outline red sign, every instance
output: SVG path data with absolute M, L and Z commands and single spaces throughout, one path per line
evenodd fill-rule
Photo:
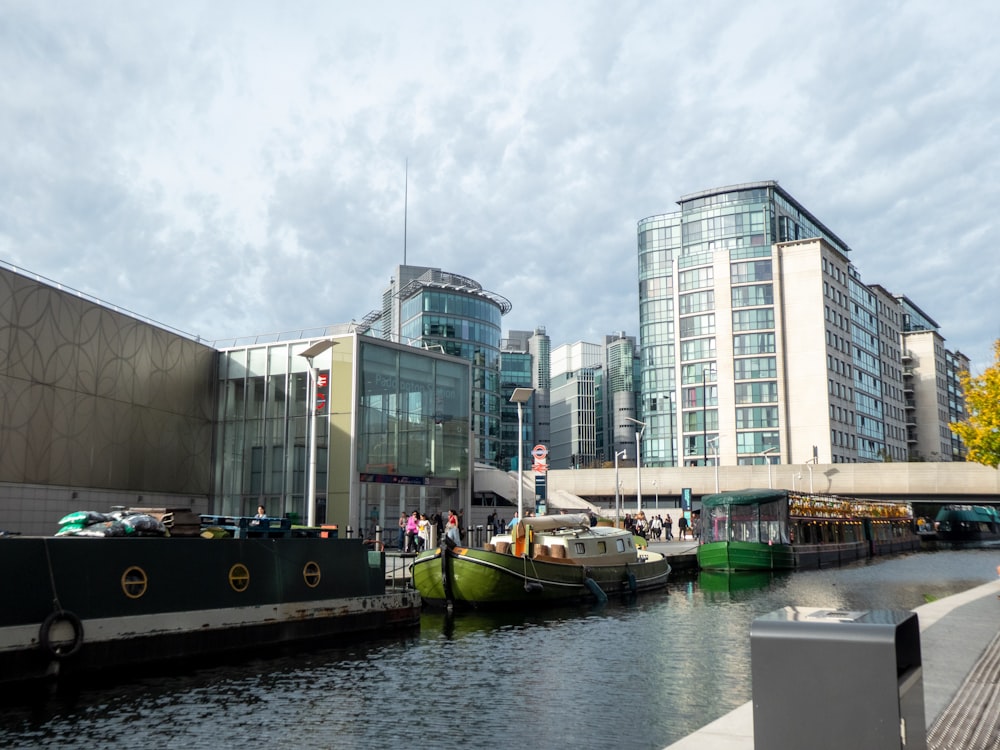
M 315 411 L 317 414 L 323 411 L 327 403 L 327 394 L 329 382 L 329 371 L 319 371 L 316 377 L 316 402 Z

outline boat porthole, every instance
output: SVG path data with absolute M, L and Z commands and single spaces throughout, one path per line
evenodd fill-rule
M 231 586 L 236 592 L 245 592 L 249 586 L 250 580 L 250 575 L 246 566 L 240 563 L 236 563 L 230 568 L 229 575 L 229 582 Z
M 303 575 L 305 583 L 308 587 L 313 588 L 317 587 L 320 584 L 321 574 L 320 566 L 316 563 L 312 561 L 306 563 L 303 569 Z
M 121 585 L 124 593 L 128 598 L 137 599 L 141 597 L 146 593 L 148 585 L 148 577 L 145 571 L 141 568 L 137 566 L 131 566 L 122 574 L 121 581 Z

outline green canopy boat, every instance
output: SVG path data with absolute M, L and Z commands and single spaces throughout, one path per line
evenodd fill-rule
M 920 541 L 914 530 L 912 508 L 908 503 L 883 502 L 831 495 L 809 494 L 770 489 L 745 489 L 702 497 L 701 526 L 701 542 L 697 554 L 700 568 L 711 570 L 770 570 L 837 565 L 871 556 L 919 549 Z

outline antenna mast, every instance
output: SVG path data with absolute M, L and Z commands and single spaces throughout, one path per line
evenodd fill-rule
M 408 158 L 405 163 L 404 186 L 404 227 L 403 266 L 407 265 L 407 221 L 408 199 Z

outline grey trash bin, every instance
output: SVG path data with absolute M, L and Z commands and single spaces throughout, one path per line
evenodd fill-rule
M 889 748 L 927 750 L 919 627 L 915 612 L 888 610 L 846 611 L 806 607 L 788 607 L 754 619 L 751 628 L 752 694 L 755 750 L 825 749 L 882 750 Z

